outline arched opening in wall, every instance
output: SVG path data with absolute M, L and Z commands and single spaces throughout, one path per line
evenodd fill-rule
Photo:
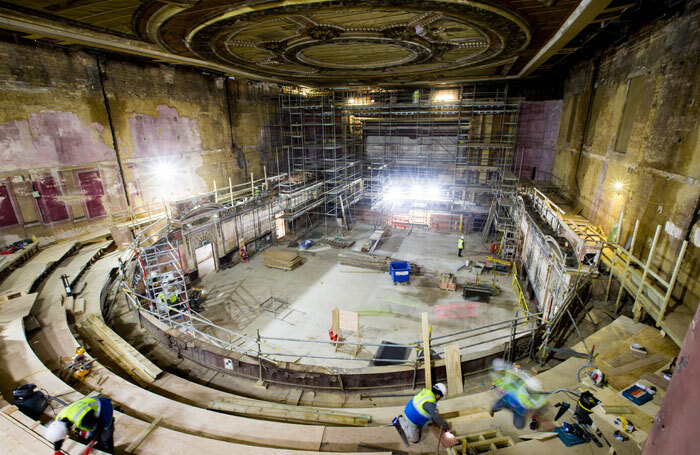
M 214 257 L 213 245 L 211 243 L 207 243 L 203 245 L 195 250 L 195 255 L 197 264 L 197 268 L 199 272 L 199 277 L 202 278 L 211 273 L 216 272 L 216 267 Z

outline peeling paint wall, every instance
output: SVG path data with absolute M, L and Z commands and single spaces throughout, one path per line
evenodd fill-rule
M 129 198 L 134 210 L 161 210 L 163 199 L 190 196 L 227 185 L 230 178 L 235 185 L 249 179 L 252 171 L 256 179 L 263 177 L 263 166 L 273 161 L 269 139 L 270 105 L 264 97 L 276 86 L 231 80 L 196 69 L 155 64 L 113 55 L 107 56 L 20 40 L 13 42 L 0 40 L 0 59 L 5 63 L 0 68 L 0 187 L 11 203 L 2 203 L 2 218 L 8 220 L 0 226 L 0 243 L 27 236 L 66 237 L 84 232 L 98 224 L 106 227 L 127 214 L 127 205 L 117 157 L 121 160 Z M 58 210 L 64 205 L 68 216 L 60 221 L 49 223 L 48 207 Z M 50 177 L 56 182 L 50 194 L 42 195 L 39 185 Z
M 556 145 L 552 179 L 567 192 L 589 220 L 608 231 L 623 212 L 622 244 L 630 237 L 636 220 L 641 220 L 634 255 L 646 259 L 657 224 L 663 227 L 652 265 L 665 278 L 669 278 L 683 239 L 693 241 L 693 225 L 697 223 L 700 206 L 700 152 L 698 142 L 700 119 L 698 104 L 700 97 L 700 12 L 696 10 L 683 16 L 674 16 L 650 25 L 633 35 L 622 45 L 601 51 L 594 59 L 581 62 L 573 67 L 565 86 L 561 123 Z M 700 295 L 700 253 L 691 242 L 681 268 L 674 297 L 695 309 Z
M 521 103 L 517 129 L 516 150 L 514 161 L 514 170 L 519 179 L 549 180 L 551 173 L 554 156 L 554 148 L 557 138 L 562 110 L 562 100 L 552 100 L 550 101 L 525 101 Z

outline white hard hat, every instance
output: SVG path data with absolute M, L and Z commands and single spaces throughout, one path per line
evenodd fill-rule
M 437 383 L 432 387 L 433 393 L 438 392 L 444 397 L 446 397 L 447 393 L 447 389 L 444 383 Z
M 464 239 L 464 236 L 460 236 L 461 239 Z
M 52 421 L 47 427 L 45 433 L 45 437 L 49 442 L 53 443 L 57 441 L 65 439 L 67 436 L 68 430 L 67 423 L 60 421 Z
M 529 377 L 525 379 L 525 383 L 527 388 L 528 389 L 535 392 L 542 392 L 543 388 L 541 382 L 533 377 Z

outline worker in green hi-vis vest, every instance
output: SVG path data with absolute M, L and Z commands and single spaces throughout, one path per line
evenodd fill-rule
M 464 237 L 460 235 L 460 239 L 458 241 L 458 257 L 462 257 L 462 253 L 464 246 Z
M 494 359 L 492 375 L 494 387 L 500 397 L 493 405 L 490 412 L 491 415 L 502 409 L 509 409 L 513 415 L 513 425 L 520 430 L 526 426 L 528 416 L 532 415 L 545 404 L 547 395 L 543 393 L 540 381 L 511 364 L 500 359 Z

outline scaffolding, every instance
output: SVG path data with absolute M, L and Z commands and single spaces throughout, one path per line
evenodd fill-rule
M 310 90 L 294 87 L 283 87 L 278 95 L 280 140 L 277 145 L 278 155 L 282 154 L 288 177 L 280 182 L 280 196 L 286 203 L 283 216 L 290 224 L 291 230 L 301 217 L 312 215 L 327 222 L 334 218 L 337 228 L 347 228 L 351 208 L 362 196 L 362 180 L 360 172 L 361 141 L 349 118 L 343 115 L 336 92 L 332 90 Z
M 439 88 L 395 89 L 364 88 L 341 90 L 317 90 L 283 87 L 277 97 L 279 106 L 277 155 L 281 156 L 289 178 L 280 182 L 280 196 L 288 201 L 284 216 L 293 231 L 300 218 L 310 219 L 310 215 L 337 220 L 337 226 L 347 227 L 351 207 L 356 205 L 377 224 L 389 224 L 395 227 L 423 227 L 435 230 L 469 232 L 484 230 L 492 201 L 499 200 L 499 216 L 494 222 L 496 229 L 507 233 L 507 252 L 518 246 L 512 214 L 506 207 L 514 205 L 517 181 L 511 178 L 519 101 L 508 98 L 508 85 L 472 85 Z M 505 215 L 509 215 L 512 221 L 505 224 Z
M 498 197 L 499 193 L 512 192 L 511 182 L 507 182 L 508 189 L 502 189 L 502 183 L 511 173 L 519 102 L 508 98 L 507 86 L 472 86 L 424 88 L 409 90 L 361 90 L 347 93 L 346 112 L 362 125 L 365 147 L 363 165 L 365 184 L 365 198 L 363 207 L 376 213 L 389 212 L 394 214 L 390 222 L 395 226 L 412 227 L 424 225 L 436 230 L 478 231 L 484 228 L 491 201 Z M 401 193 L 423 191 L 428 186 L 432 188 L 432 194 L 415 197 L 391 197 Z

